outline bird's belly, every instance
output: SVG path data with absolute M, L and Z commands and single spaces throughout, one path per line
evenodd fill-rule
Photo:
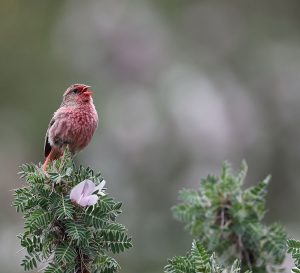
M 90 141 L 95 131 L 96 127 L 97 126 L 93 126 L 90 124 L 85 124 L 81 126 L 73 126 L 75 127 L 71 129 L 70 136 L 70 141 L 69 146 L 72 153 L 75 153 L 83 149 Z
M 59 122 L 55 123 L 55 126 L 52 126 L 49 132 L 49 139 L 51 146 L 55 145 L 58 149 L 62 149 L 64 146 L 69 145 L 70 151 L 73 153 L 79 152 L 81 150 L 89 143 L 97 127 L 98 119 L 97 115 L 88 114 L 82 113 L 69 113 L 59 120 Z
M 69 147 L 72 153 L 75 153 L 83 149 L 90 141 L 96 129 L 97 125 L 97 121 L 93 119 L 87 118 L 77 118 L 76 120 L 75 118 L 73 123 L 72 121 L 72 125 L 70 129 L 69 136 L 70 140 L 69 141 Z

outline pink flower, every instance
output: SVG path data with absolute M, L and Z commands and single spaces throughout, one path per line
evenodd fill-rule
M 87 206 L 91 206 L 96 204 L 99 198 L 97 194 L 103 196 L 106 194 L 102 192 L 104 186 L 106 182 L 104 180 L 97 186 L 90 180 L 84 180 L 75 186 L 71 191 L 70 195 L 70 199 L 74 202 L 83 207 Z

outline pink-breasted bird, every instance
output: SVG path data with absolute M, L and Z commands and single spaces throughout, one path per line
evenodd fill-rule
M 46 159 L 43 167 L 46 172 L 49 161 L 56 160 L 62 156 L 65 148 L 68 144 L 71 153 L 74 154 L 80 151 L 88 145 L 98 125 L 98 115 L 93 103 L 92 94 L 93 92 L 88 89 L 91 87 L 83 84 L 73 84 L 64 92 L 62 104 L 54 114 L 50 122 L 48 127 L 45 139 L 44 152 Z

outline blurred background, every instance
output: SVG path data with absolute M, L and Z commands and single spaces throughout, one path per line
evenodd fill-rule
M 22 216 L 11 207 L 12 197 L 11 189 L 22 185 L 17 173 L 22 163 L 43 161 L 44 135 L 50 118 L 61 102 L 63 92 L 70 84 L 78 82 L 93 86 L 95 104 L 100 114 L 100 126 L 89 146 L 77 157 L 77 161 L 102 171 L 110 193 L 124 204 L 120 222 L 124 223 L 133 237 L 134 248 L 119 257 L 123 273 L 136 272 L 153 273 L 162 272 L 168 257 L 185 254 L 191 245 L 191 239 L 181 224 L 174 221 L 169 208 L 177 202 L 178 190 L 184 187 L 197 188 L 201 178 L 209 174 L 219 174 L 222 162 L 229 159 L 237 171 L 242 159 L 246 159 L 249 166 L 247 186 L 256 183 L 271 172 L 272 176 L 267 203 L 268 211 L 266 223 L 277 221 L 286 227 L 290 236 L 300 239 L 299 223 L 300 165 L 300 30 L 300 1 L 284 0 L 219 1 L 209 0 L 92 0 L 88 1 L 70 0 L 26 0 L 1 0 L 0 5 L 0 84 L 1 88 L 0 111 L 1 138 L 0 147 L 0 257 L 1 273 L 22 273 L 19 262 L 24 253 L 16 253 L 20 249 L 16 234 L 22 232 Z

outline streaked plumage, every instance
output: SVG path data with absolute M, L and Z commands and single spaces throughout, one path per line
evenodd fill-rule
M 63 101 L 59 109 L 54 114 L 49 124 L 45 139 L 44 154 L 46 158 L 44 165 L 45 172 L 49 161 L 55 160 L 61 157 L 67 144 L 72 154 L 74 154 L 78 152 L 88 145 L 98 125 L 98 115 L 93 102 L 91 94 L 93 93 L 87 89 L 91 87 L 83 84 L 72 84 L 65 92 L 63 96 Z

